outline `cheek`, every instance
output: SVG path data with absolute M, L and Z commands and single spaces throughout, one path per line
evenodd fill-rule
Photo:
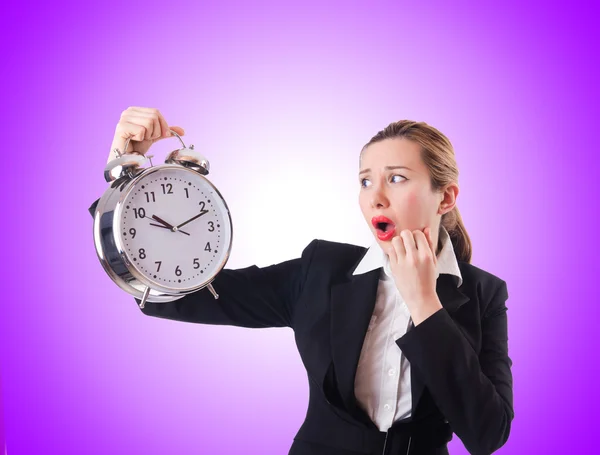
M 418 229 L 418 226 L 422 223 L 424 216 L 427 212 L 427 208 L 422 196 L 417 191 L 412 191 L 404 194 L 401 202 L 397 206 L 396 210 L 401 219 L 404 220 L 403 228 L 412 229 Z
M 405 195 L 404 203 L 403 205 L 405 210 L 409 213 L 416 215 L 421 211 L 423 206 L 422 202 L 423 202 L 418 192 L 412 191 Z
M 418 193 L 413 191 L 407 194 L 407 204 L 410 208 L 414 208 L 420 205 L 420 198 Z

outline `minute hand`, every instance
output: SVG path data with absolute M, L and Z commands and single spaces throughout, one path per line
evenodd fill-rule
M 197 215 L 180 224 L 176 226 L 176 229 L 178 229 L 183 226 L 187 224 L 205 214 L 209 212 L 208 210 L 203 210 L 202 212 Z

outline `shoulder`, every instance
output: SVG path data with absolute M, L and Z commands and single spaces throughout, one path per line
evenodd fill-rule
M 302 255 L 310 260 L 311 266 L 319 269 L 323 271 L 326 270 L 333 275 L 345 274 L 355 266 L 364 255 L 368 248 L 362 246 L 348 243 L 338 242 L 321 239 L 313 239 L 304 250 Z
M 312 242 L 318 242 L 318 249 L 320 253 L 330 254 L 335 253 L 340 254 L 344 256 L 350 257 L 354 257 L 359 256 L 365 252 L 367 248 L 363 246 L 347 243 L 326 240 L 320 239 L 316 239 Z
M 482 310 L 485 311 L 489 305 L 503 305 L 508 298 L 508 293 L 507 284 L 505 280 L 494 274 L 472 264 L 462 261 L 458 261 L 459 268 L 463 279 L 463 283 L 461 287 L 462 291 L 476 297 L 481 302 L 483 306 Z
M 460 271 L 464 281 L 474 282 L 482 284 L 491 284 L 497 286 L 505 282 L 503 279 L 492 273 L 465 261 L 460 261 L 459 259 L 458 263 Z

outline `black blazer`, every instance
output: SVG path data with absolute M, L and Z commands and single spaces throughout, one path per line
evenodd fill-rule
M 315 239 L 303 250 L 301 257 L 261 268 L 254 265 L 239 269 L 223 268 L 212 283 L 220 298 L 216 300 L 206 287 L 170 303 L 146 303 L 142 312 L 150 316 L 195 323 L 236 326 L 253 328 L 288 327 L 293 329 L 298 350 L 308 375 L 310 396 L 306 418 L 295 437 L 289 455 L 424 454 L 448 454 L 447 443 L 455 432 L 472 455 L 489 454 L 501 447 L 508 438 L 513 417 L 512 362 L 508 355 L 507 319 L 505 303 L 508 297 L 506 281 L 463 261 L 458 262 L 463 282 L 459 289 L 454 275 L 440 274 L 437 283 L 437 293 L 444 307 L 395 341 L 411 364 L 412 410 L 411 417 L 394 423 L 389 432 L 381 432 L 357 402 L 354 392 L 354 379 L 363 342 L 374 307 L 381 268 L 355 276 L 351 274 L 368 249 L 361 246 Z M 88 209 L 93 214 L 97 201 Z

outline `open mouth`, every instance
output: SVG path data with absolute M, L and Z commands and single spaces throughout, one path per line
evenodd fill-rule
M 378 222 L 376 225 L 376 229 L 381 231 L 386 232 L 394 227 L 393 224 L 386 222 Z
M 383 240 L 386 240 L 393 235 L 396 228 L 395 224 L 388 218 L 384 216 L 377 216 L 372 218 L 372 224 L 376 231 L 379 238 Z

